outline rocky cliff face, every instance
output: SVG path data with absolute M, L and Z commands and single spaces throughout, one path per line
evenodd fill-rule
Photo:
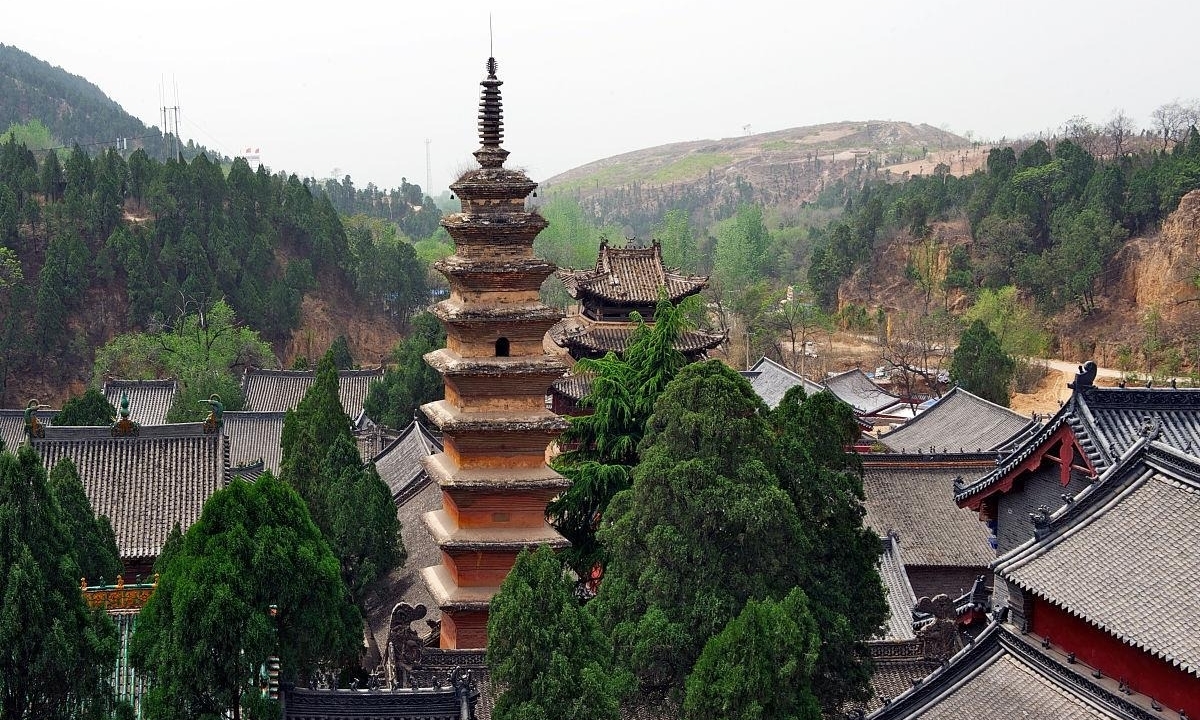
M 1200 292 L 1194 280 L 1200 272 L 1200 191 L 1192 191 L 1182 199 L 1176 211 L 1170 215 L 1157 236 L 1132 239 L 1116 256 L 1112 268 L 1113 283 L 1104 292 L 1114 301 L 1124 302 L 1140 308 L 1158 307 L 1163 314 L 1171 314 L 1175 308 L 1200 300 Z

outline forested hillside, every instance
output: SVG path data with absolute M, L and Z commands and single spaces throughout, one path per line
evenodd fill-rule
M 299 327 L 304 294 L 340 296 L 355 305 L 349 312 L 375 315 L 399 328 L 428 297 L 427 272 L 406 239 L 361 219 L 349 235 L 330 199 L 295 177 L 252 170 L 243 159 L 234 161 L 227 174 L 203 154 L 188 162 L 154 160 L 140 149 L 124 157 L 111 148 L 94 158 L 78 146 L 60 161 L 58 152 L 36 154 L 11 138 L 0 147 L 0 378 L 8 406 L 36 380 L 51 388 L 87 381 L 94 349 L 120 332 L 167 328 L 219 298 L 226 298 L 239 318 L 279 348 Z

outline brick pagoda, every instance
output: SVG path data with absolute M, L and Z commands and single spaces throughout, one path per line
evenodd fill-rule
M 525 200 L 537 186 L 523 172 L 503 168 L 508 152 L 502 148 L 502 107 L 495 60 L 489 57 L 479 111 L 480 148 L 473 154 L 481 167 L 465 173 L 450 187 L 461 201 L 461 212 L 443 218 L 442 224 L 455 241 L 456 253 L 434 266 L 449 280 L 450 296 L 432 309 L 448 333 L 445 348 L 427 354 L 424 359 L 444 377 L 445 399 L 425 405 L 422 411 L 443 433 L 444 451 L 426 458 L 426 469 L 442 491 L 442 508 L 423 517 L 441 551 L 441 564 L 423 569 L 423 578 L 442 611 L 440 644 L 444 648 L 485 648 L 488 605 L 521 549 L 545 543 L 558 548 L 568 544 L 545 520 L 545 504 L 570 483 L 546 465 L 547 446 L 566 428 L 566 421 L 545 408 L 546 388 L 567 369 L 564 363 L 543 350 L 543 336 L 562 316 L 539 301 L 539 288 L 556 266 L 533 256 L 533 238 L 548 224 L 540 215 L 525 210 Z

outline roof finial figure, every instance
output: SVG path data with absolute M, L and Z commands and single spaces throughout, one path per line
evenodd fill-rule
M 489 57 L 486 64 L 487 78 L 480 83 L 483 88 L 479 107 L 478 124 L 481 146 L 474 154 L 481 166 L 485 168 L 501 168 L 509 153 L 501 148 L 503 136 L 503 116 L 500 86 L 504 83 L 497 78 L 497 63 L 494 57 Z

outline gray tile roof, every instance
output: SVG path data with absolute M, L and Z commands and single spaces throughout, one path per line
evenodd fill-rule
M 251 465 L 261 460 L 265 469 L 278 476 L 281 462 L 281 438 L 285 412 L 226 411 L 223 416 L 224 425 L 223 429 L 229 440 L 231 466 L 235 467 Z
M 758 396 L 772 409 L 778 406 L 788 390 L 797 385 L 802 385 L 806 393 L 811 395 L 821 391 L 822 386 L 810 381 L 769 358 L 763 357 L 748 370 L 741 373 L 748 380 Z
M 113 438 L 108 428 L 47 427 L 46 437 L 35 441 L 34 446 L 48 469 L 64 458 L 70 458 L 76 466 L 88 497 L 95 512 L 110 519 L 122 559 L 155 558 L 176 521 L 185 529 L 198 519 L 203 503 L 226 482 L 227 445 L 223 436 L 204 434 L 200 423 L 142 426 L 138 436 Z
M 558 346 L 568 350 L 575 357 L 599 356 L 610 351 L 621 355 L 629 346 L 635 327 L 632 323 L 605 322 L 593 322 L 579 316 L 572 316 L 557 323 L 549 332 L 551 340 Z M 724 342 L 727 337 L 724 333 L 690 330 L 681 333 L 673 345 L 675 349 L 690 357 L 700 356 Z
M 1189 453 L 1200 452 L 1200 388 L 1105 388 L 1089 386 L 1074 392 L 1062 408 L 1046 422 L 1044 426 L 1006 454 L 995 470 L 959 491 L 955 498 L 960 502 L 991 487 L 1038 450 L 1041 445 L 1065 424 L 1069 426 L 1092 467 L 1099 475 L 1111 466 L 1151 428 L 1159 432 L 1161 442 Z
M 944 452 L 959 452 L 992 451 L 1007 444 L 1011 438 L 1025 430 L 1034 422 L 1030 419 L 975 395 L 956 386 L 931 407 L 897 428 L 878 437 L 881 443 L 896 452 L 917 451 L 930 452 L 930 448 L 937 448 Z
M 701 276 L 688 276 L 664 267 L 660 247 L 656 241 L 649 247 L 612 247 L 602 240 L 595 268 L 585 270 L 561 269 L 556 273 L 571 296 L 578 299 L 599 298 L 611 303 L 656 304 L 661 289 L 665 288 L 668 297 L 675 302 L 701 291 L 707 284 L 709 278 Z
M 917 601 L 903 564 L 899 546 L 891 536 L 881 537 L 882 548 L 879 571 L 886 591 L 890 614 L 882 639 L 894 641 L 910 640 L 914 639 L 912 610 Z
M 869 720 L 896 720 L 918 718 L 925 720 L 1007 720 L 1026 717 L 1033 720 L 1147 720 L 1164 716 L 1149 710 L 1149 698 L 1136 694 L 1128 696 L 1116 690 L 1117 682 L 1110 679 L 1092 680 L 1083 664 L 1067 665 L 1063 654 L 1055 648 L 1045 649 L 1035 646 L 1008 627 L 993 623 L 972 644 L 955 655 L 947 664 L 916 683 L 868 716 Z
M 396 511 L 401 524 L 401 538 L 407 553 L 404 565 L 393 570 L 372 589 L 371 596 L 365 601 L 368 626 L 379 647 L 385 646 L 391 608 L 397 603 L 406 602 L 414 606 L 422 603 L 428 610 L 427 618 L 433 620 L 440 618 L 440 609 L 422 578 L 421 568 L 437 565 L 441 562 L 441 551 L 422 519 L 424 514 L 442 509 L 442 494 L 439 486 L 426 477 L 422 477 L 413 485 L 409 487 Z
M 178 385 L 175 379 L 139 380 L 107 379 L 104 384 L 102 392 L 110 404 L 119 411 L 123 394 L 129 398 L 130 416 L 133 421 L 146 425 L 157 425 L 166 423 L 166 417 L 178 393 Z
M 415 487 L 420 480 L 428 478 L 422 461 L 425 457 L 442 451 L 442 444 L 422 424 L 414 420 L 404 431 L 377 455 L 372 459 L 380 476 L 389 487 L 393 497 L 397 502 Z
M 0 409 L 0 437 L 8 450 L 13 452 L 26 441 L 25 430 L 24 409 Z M 58 410 L 39 410 L 36 418 L 45 425 L 50 425 Z
M 1200 460 L 1161 444 L 1145 441 L 1072 502 L 1056 512 L 1046 532 L 996 561 L 996 571 L 1003 577 L 1127 643 L 1163 659 L 1193 675 L 1200 676 L 1200 636 L 1196 624 L 1200 614 L 1200 563 L 1195 529 L 1200 526 Z
M 854 407 L 857 412 L 864 415 L 872 415 L 880 413 L 900 403 L 900 398 L 886 391 L 876 384 L 859 369 L 853 369 L 827 378 L 821 384 L 840 399 Z
M 989 543 L 988 530 L 973 511 L 960 508 L 954 502 L 954 479 L 959 476 L 969 481 L 995 467 L 992 455 L 870 455 L 863 457 L 863 478 L 866 514 L 864 524 L 882 535 L 896 531 L 906 564 L 912 565 L 975 567 L 985 567 L 996 557 Z
M 245 409 L 260 412 L 280 412 L 296 408 L 315 379 L 315 371 L 274 370 L 254 368 L 247 370 L 243 377 L 242 386 L 245 397 Z M 363 407 L 371 382 L 382 379 L 384 371 L 381 367 L 372 369 L 339 371 L 339 396 L 344 410 L 352 420 L 357 420 L 363 412 Z

